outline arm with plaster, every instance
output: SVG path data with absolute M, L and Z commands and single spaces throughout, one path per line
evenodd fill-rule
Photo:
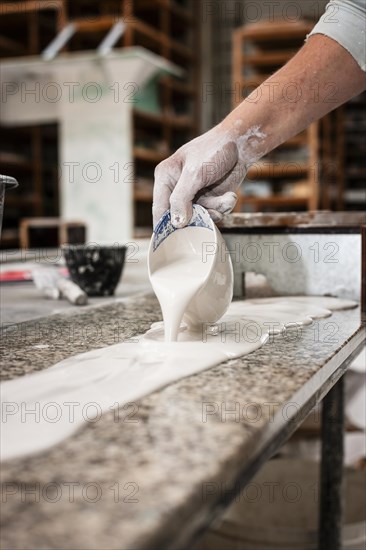
M 263 83 L 218 125 L 206 133 L 182 146 L 178 151 L 158 165 L 155 172 L 153 215 L 155 225 L 165 211 L 170 208 L 173 226 L 184 227 L 192 216 L 192 203 L 196 202 L 207 208 L 214 221 L 218 221 L 233 209 L 237 200 L 236 191 L 243 181 L 250 165 L 293 136 L 304 130 L 307 126 L 366 89 L 366 37 L 365 33 L 366 17 L 366 0 L 333 0 L 328 4 L 326 12 L 316 25 L 302 48 L 288 63 Z

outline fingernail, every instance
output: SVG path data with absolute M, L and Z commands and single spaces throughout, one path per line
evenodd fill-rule
M 174 214 L 172 217 L 172 223 L 174 227 L 182 227 L 185 225 L 186 221 L 185 217 L 183 215 L 179 214 Z

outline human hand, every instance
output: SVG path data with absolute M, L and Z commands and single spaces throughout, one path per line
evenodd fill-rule
M 154 228 L 166 210 L 170 209 L 172 224 L 176 227 L 183 227 L 188 224 L 192 216 L 192 203 L 197 203 L 206 208 L 215 222 L 220 221 L 225 213 L 229 213 L 235 206 L 237 199 L 236 190 L 244 179 L 247 169 L 245 160 L 240 153 L 240 140 L 235 132 L 223 128 L 219 125 L 183 146 L 167 159 L 161 162 L 155 169 L 155 177 L 153 207 Z

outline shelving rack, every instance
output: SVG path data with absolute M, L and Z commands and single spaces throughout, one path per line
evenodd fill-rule
M 366 162 L 365 147 L 366 115 L 366 91 L 354 98 L 343 107 L 344 133 L 344 192 L 342 206 L 348 210 L 362 210 L 366 212 Z
M 31 216 L 37 217 L 58 215 L 58 176 L 57 153 L 57 125 L 40 126 L 2 129 L 0 140 L 0 172 L 6 174 L 10 174 L 18 179 L 21 185 L 16 191 L 7 193 L 4 214 L 4 227 L 1 240 L 2 247 L 17 247 L 19 243 L 19 226 L 21 219 Z
M 134 113 L 134 133 L 133 140 L 135 196 L 135 228 L 137 236 L 150 234 L 152 225 L 151 213 L 154 167 L 184 143 L 198 134 L 200 129 L 200 47 L 199 20 L 200 0 L 52 0 L 0 2 L 0 57 L 8 57 L 40 54 L 62 28 L 72 22 L 78 30 L 66 47 L 67 51 L 77 51 L 96 48 L 115 23 L 120 20 L 125 24 L 125 32 L 115 47 L 143 46 L 185 69 L 185 76 L 180 79 L 164 76 L 159 81 L 159 105 L 141 109 L 137 104 Z M 40 216 L 58 216 L 57 141 L 57 127 L 40 127 L 6 130 L 6 136 L 0 146 L 0 172 L 8 173 L 19 178 L 22 184 L 22 200 L 7 194 L 7 204 L 4 215 L 2 246 L 16 246 L 18 242 L 18 224 L 21 217 Z
M 319 127 L 320 141 L 320 146 L 319 157 L 320 155 L 319 177 L 321 185 L 320 208 L 330 210 L 344 210 L 345 206 L 345 155 L 344 144 L 345 132 L 344 107 L 342 106 L 321 119 Z
M 15 247 L 19 245 L 19 223 L 22 218 L 29 216 L 57 216 L 58 175 L 57 170 L 57 127 L 52 125 L 45 126 L 16 128 L 2 128 L 0 140 L 0 172 L 14 176 L 21 182 L 21 188 L 7 194 L 1 243 L 1 247 Z M 41 52 L 52 39 L 57 31 L 63 24 L 62 0 L 55 0 L 51 2 L 31 1 L 25 2 L 0 2 L 0 58 L 19 56 L 35 55 Z
M 250 169 L 239 196 L 237 210 L 262 211 L 304 209 L 315 210 L 319 204 L 319 123 L 314 123 L 305 131 L 289 140 Z M 306 36 L 314 25 L 304 21 L 286 22 L 282 21 L 265 21 L 246 25 L 237 29 L 234 33 L 233 56 L 233 72 L 234 86 L 238 84 L 243 93 L 241 98 L 236 94 L 234 102 L 234 108 L 256 87 L 288 61 L 302 45 Z M 256 186 L 262 189 L 263 196 L 256 196 Z M 255 182 L 254 186 L 248 185 L 248 181 Z M 248 192 L 253 194 L 248 197 Z

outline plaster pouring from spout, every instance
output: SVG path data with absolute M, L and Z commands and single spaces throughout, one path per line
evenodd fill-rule
M 225 314 L 232 300 L 233 294 L 233 271 L 231 259 L 224 240 L 208 213 L 202 206 L 194 205 L 192 218 L 188 226 L 178 229 L 172 225 L 169 210 L 165 213 L 155 228 L 151 241 L 148 256 L 148 265 L 150 281 L 161 306 L 165 330 L 165 342 L 177 341 L 182 320 L 192 330 L 202 330 L 203 326 L 215 323 Z

